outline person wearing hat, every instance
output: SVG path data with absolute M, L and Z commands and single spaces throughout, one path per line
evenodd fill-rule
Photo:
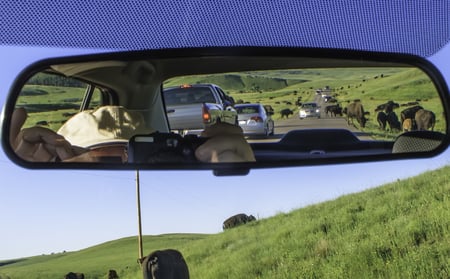
M 126 162 L 126 154 L 124 147 L 131 137 L 138 134 L 148 134 L 154 131 L 146 126 L 142 114 L 128 110 L 120 106 L 103 106 L 98 109 L 79 112 L 71 118 L 56 132 L 47 128 L 38 126 L 21 129 L 27 118 L 27 113 L 25 109 L 21 108 L 16 109 L 12 116 L 10 136 L 10 143 L 17 155 L 27 161 L 44 162 L 58 161 L 73 162 L 97 162 L 106 157 L 119 157 L 122 162 Z M 254 155 L 250 146 L 244 138 L 242 129 L 238 126 L 222 123 L 218 123 L 206 128 L 200 136 L 209 138 L 206 142 L 198 147 L 195 152 L 196 158 L 202 162 L 236 162 L 255 161 Z

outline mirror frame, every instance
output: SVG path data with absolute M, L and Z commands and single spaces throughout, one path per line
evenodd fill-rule
M 11 87 L 2 113 L 1 142 L 5 153 L 11 161 L 20 166 L 31 169 L 90 169 L 125 170 L 213 170 L 216 175 L 246 175 L 250 169 L 281 167 L 306 166 L 383 161 L 401 159 L 426 158 L 435 156 L 446 149 L 450 141 L 450 93 L 444 78 L 436 67 L 427 60 L 418 56 L 406 54 L 336 49 L 329 49 L 278 47 L 216 47 L 212 48 L 164 49 L 137 51 L 129 51 L 51 58 L 35 62 L 24 69 L 18 76 Z M 46 162 L 29 162 L 22 159 L 12 150 L 9 140 L 11 116 L 22 87 L 30 77 L 54 64 L 63 64 L 104 60 L 129 60 L 156 59 L 192 58 L 215 57 L 229 57 L 288 58 L 292 57 L 299 58 L 304 57 L 333 59 L 335 61 L 353 61 L 357 63 L 361 61 L 361 66 L 370 66 L 370 62 L 389 64 L 403 64 L 421 69 L 432 81 L 437 90 L 443 105 L 446 123 L 446 133 L 444 141 L 435 150 L 428 152 L 415 152 L 411 153 L 368 155 L 343 157 L 298 159 L 280 162 L 209 163 L 187 164 L 172 164 L 168 163 L 148 164 L 130 164 L 84 163 L 66 162 L 62 163 Z

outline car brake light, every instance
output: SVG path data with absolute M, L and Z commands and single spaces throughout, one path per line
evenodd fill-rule
M 263 122 L 263 119 L 261 117 L 257 116 L 253 117 L 251 117 L 251 120 L 253 120 L 257 122 Z
M 193 86 L 189 84 L 188 84 L 184 84 L 179 87 L 181 88 L 189 88 Z
M 210 123 L 211 121 L 211 116 L 207 107 L 205 104 L 203 104 L 202 109 L 202 118 L 204 123 Z

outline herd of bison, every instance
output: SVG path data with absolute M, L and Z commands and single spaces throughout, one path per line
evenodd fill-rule
M 378 105 L 375 110 L 377 123 L 381 130 L 389 130 L 394 132 L 399 131 L 428 130 L 433 130 L 436 122 L 436 117 L 435 113 L 429 110 L 425 109 L 416 102 L 412 102 L 405 105 L 408 107 L 402 110 L 399 117 L 395 111 L 396 109 L 400 108 L 400 104 L 393 101 L 388 101 L 388 102 Z M 364 110 L 362 102 L 358 99 L 351 102 L 345 107 L 343 107 L 339 104 L 325 105 L 324 112 L 328 117 L 345 116 L 349 125 L 354 125 L 354 120 L 356 120 L 360 127 L 364 128 L 368 119 L 365 117 L 370 113 Z M 293 111 L 289 109 L 280 110 L 281 118 L 288 117 L 293 114 Z
M 400 107 L 400 105 L 392 101 L 388 101 L 388 102 L 378 105 L 375 110 L 377 122 L 381 130 L 399 131 L 428 130 L 433 130 L 436 122 L 436 117 L 434 112 L 425 109 L 416 103 L 413 103 L 413 106 L 408 107 L 400 112 L 400 118 L 394 110 Z M 355 119 L 363 129 L 367 120 L 366 116 L 367 112 L 365 112 L 361 101 L 357 100 L 342 109 L 339 115 L 346 114 L 347 120 L 349 124 L 353 124 L 353 119 Z M 336 105 L 325 107 L 326 113 L 334 113 L 336 116 Z

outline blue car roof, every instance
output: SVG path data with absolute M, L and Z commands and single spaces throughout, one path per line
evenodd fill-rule
M 188 0 L 180 1 L 108 1 L 60 0 L 57 5 L 52 1 L 27 1 L 5 0 L 0 2 L 0 17 L 4 23 L 0 35 L 0 45 L 28 45 L 94 48 L 126 50 L 227 46 L 313 47 L 372 50 L 376 51 L 409 53 L 424 56 L 432 55 L 441 49 L 450 38 L 449 18 L 450 6 L 447 1 L 418 0 L 414 1 L 323 1 L 311 0 L 297 1 L 249 0 L 219 1 Z

